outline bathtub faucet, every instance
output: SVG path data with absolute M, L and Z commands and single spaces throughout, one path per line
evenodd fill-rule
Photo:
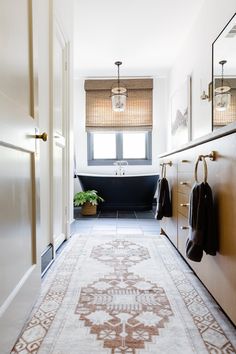
M 125 171 L 124 166 L 127 166 L 128 164 L 128 162 L 124 160 L 119 160 L 113 163 L 115 164 L 113 165 L 117 166 L 116 171 L 115 169 L 115 174 L 118 175 L 125 175 Z

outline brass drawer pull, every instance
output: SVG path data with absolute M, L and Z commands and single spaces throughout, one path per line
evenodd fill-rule
M 186 181 L 180 181 L 180 185 L 188 185 L 188 182 Z
M 180 226 L 181 230 L 185 230 L 189 229 L 189 226 L 181 226 L 181 228 Z
M 180 162 L 185 163 L 189 163 L 191 161 L 184 159 Z
M 187 203 L 181 203 L 180 206 L 183 207 L 187 207 L 191 204 Z

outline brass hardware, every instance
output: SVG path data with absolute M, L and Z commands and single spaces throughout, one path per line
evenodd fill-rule
M 45 132 L 41 133 L 43 134 L 36 134 L 35 137 L 37 139 L 42 139 L 45 143 L 47 141 L 48 137 L 47 133 Z
M 206 160 L 206 158 L 208 158 L 212 161 L 215 161 L 217 156 L 217 152 L 216 151 L 212 151 L 210 154 L 206 155 L 199 155 L 195 165 L 195 169 L 194 173 L 195 177 L 195 182 L 199 183 L 198 182 L 198 179 L 197 172 L 199 161 L 201 161 L 203 162 L 204 172 L 204 183 L 206 183 L 207 182 L 208 172 Z
M 216 151 L 212 151 L 209 155 L 209 157 L 211 161 L 215 161 L 216 159 Z
M 189 203 L 181 203 L 180 206 L 182 207 L 186 207 L 190 205 Z
M 172 166 L 172 161 L 168 161 L 170 162 L 166 162 L 160 163 L 161 168 L 162 166 L 161 174 L 161 178 L 166 178 L 166 167 L 167 165 Z
M 204 172 L 204 183 L 206 183 L 207 182 L 208 172 L 206 160 L 205 161 L 205 157 L 204 155 L 200 155 L 197 160 L 195 166 L 194 175 L 196 184 L 197 183 L 199 183 L 198 178 L 198 167 L 199 161 L 202 161 L 203 162 Z
M 216 151 L 211 151 L 211 153 L 207 155 L 199 155 L 199 160 L 203 161 L 202 160 L 202 158 L 208 158 L 212 161 L 215 161 L 216 159 L 216 155 L 217 155 Z
M 212 83 L 211 81 L 208 85 L 208 90 L 207 94 L 205 90 L 202 91 L 202 95 L 200 96 L 201 100 L 207 100 L 207 98 L 209 102 L 210 101 L 212 100 Z
M 180 181 L 180 185 L 188 185 L 188 182 L 182 181 Z
M 209 95 L 207 95 L 205 90 L 203 90 L 201 97 L 200 95 L 201 100 L 204 100 L 209 99 Z
M 180 162 L 185 163 L 187 163 L 191 161 L 187 160 L 184 159 Z
M 166 162 L 160 163 L 160 166 L 164 166 L 167 165 L 172 166 L 173 162 L 172 164 L 172 161 L 168 161 L 170 162 Z
M 185 230 L 189 229 L 189 226 L 181 226 L 181 228 L 180 226 L 181 230 Z

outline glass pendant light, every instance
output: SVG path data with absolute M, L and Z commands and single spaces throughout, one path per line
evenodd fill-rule
M 231 89 L 229 85 L 228 86 L 226 82 L 224 82 L 224 64 L 228 63 L 227 62 L 226 60 L 223 60 L 218 63 L 221 65 L 222 65 L 222 71 L 221 75 L 220 86 L 215 88 L 215 97 L 214 99 L 215 103 L 215 107 L 217 111 L 224 111 L 228 109 L 230 104 L 231 98 L 230 89 Z
M 117 65 L 118 72 L 118 76 L 117 83 L 111 90 L 112 110 L 116 112 L 121 112 L 125 111 L 126 106 L 127 90 L 122 83 L 122 86 L 120 82 L 120 77 L 119 68 L 122 63 L 123 62 L 117 61 L 116 60 L 115 65 Z

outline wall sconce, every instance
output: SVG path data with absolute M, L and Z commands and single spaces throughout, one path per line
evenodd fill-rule
M 208 90 L 207 94 L 205 90 L 203 90 L 201 95 L 201 97 L 200 95 L 201 100 L 206 100 L 211 101 L 212 99 L 212 83 L 211 81 L 208 85 Z
M 117 83 L 111 90 L 112 110 L 116 112 L 122 112 L 124 111 L 126 106 L 127 90 L 125 86 L 120 82 L 120 77 L 119 68 L 122 63 L 121 61 L 117 61 L 116 60 L 115 65 L 117 65 L 118 74 Z
M 209 99 L 209 95 L 206 94 L 206 91 L 203 90 L 201 97 L 200 95 L 201 100 L 204 100 Z

